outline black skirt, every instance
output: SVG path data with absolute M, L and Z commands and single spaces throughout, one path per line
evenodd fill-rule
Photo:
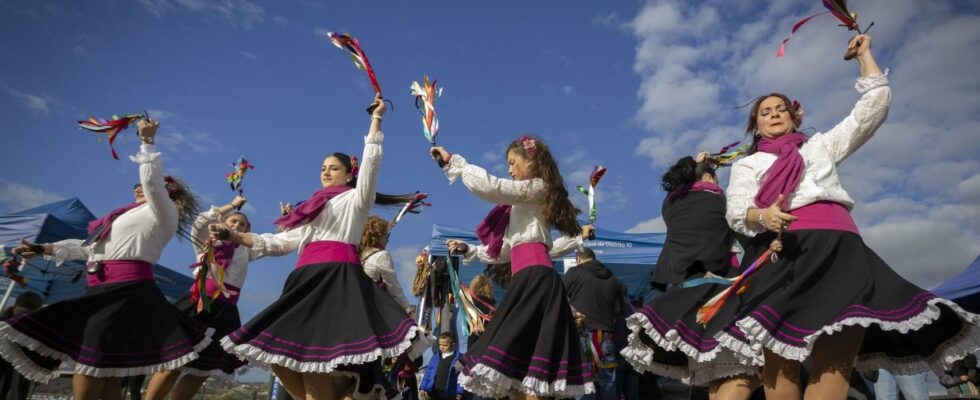
M 802 230 L 783 233 L 783 250 L 777 263 L 764 265 L 756 273 L 745 292 L 730 305 L 736 309 L 737 325 L 756 348 L 764 347 L 786 359 L 802 361 L 809 357 L 815 341 L 825 335 L 831 335 L 848 326 L 864 326 L 865 333 L 856 364 L 858 371 L 885 369 L 898 374 L 913 374 L 931 370 L 939 374 L 953 361 L 980 349 L 980 316 L 967 312 L 951 301 L 937 297 L 902 278 L 865 244 L 860 236 L 851 232 L 832 230 Z M 753 239 L 746 248 L 746 260 L 750 262 L 767 248 L 773 238 L 773 234 L 764 234 Z
M 621 352 L 624 358 L 639 371 L 680 379 L 690 379 L 693 386 L 703 386 L 713 381 L 738 375 L 755 375 L 763 363 L 761 357 L 753 357 L 759 352 L 751 350 L 749 341 L 741 330 L 731 324 L 732 314 L 716 316 L 706 327 L 698 324 L 696 319 L 698 308 L 726 287 L 718 284 L 705 284 L 687 288 L 675 287 L 645 305 L 627 319 L 627 326 L 630 330 L 628 344 Z
M 179 298 L 175 304 L 180 311 L 207 326 L 214 329 L 213 337 L 219 339 L 231 333 L 241 326 L 239 311 L 237 305 L 215 300 L 210 303 L 210 311 L 202 310 L 201 314 L 197 312 L 197 303 L 190 300 L 191 293 L 189 292 Z M 218 340 L 215 340 L 199 353 L 199 357 L 181 368 L 182 372 L 201 377 L 209 377 L 215 373 L 224 378 L 233 378 L 236 373 L 240 374 L 245 372 L 246 363 L 234 355 L 225 351 Z
M 431 344 L 416 324 L 396 302 L 364 273 L 361 265 L 331 262 L 304 266 L 293 271 L 287 279 L 281 297 L 248 322 L 221 340 L 224 349 L 253 364 L 267 369 L 272 363 L 300 373 L 329 373 L 354 379 L 358 388 L 354 395 L 370 396 L 377 390 L 385 391 L 390 386 L 381 369 L 380 359 L 395 357 L 407 352 L 411 358 L 417 357 Z
M 140 280 L 89 287 L 81 297 L 56 303 L 35 311 L 0 323 L 0 354 L 27 378 L 43 383 L 57 375 L 58 364 L 78 374 L 94 377 L 120 377 L 152 374 L 157 372 L 176 369 L 197 358 L 199 352 L 211 342 L 211 329 L 180 312 L 170 304 L 153 280 Z M 38 354 L 47 360 L 38 361 Z
M 512 277 L 510 285 L 486 329 L 461 359 L 463 368 L 458 381 L 468 391 L 484 397 L 502 398 L 514 389 L 528 395 L 559 398 L 578 397 L 594 391 L 590 370 L 583 352 L 562 281 L 552 267 L 533 266 L 522 269 Z

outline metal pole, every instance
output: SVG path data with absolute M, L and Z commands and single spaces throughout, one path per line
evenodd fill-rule
M 3 310 L 12 294 L 12 292 L 16 283 L 11 279 L 8 279 L 10 282 L 1 301 L 0 302 L 0 310 Z

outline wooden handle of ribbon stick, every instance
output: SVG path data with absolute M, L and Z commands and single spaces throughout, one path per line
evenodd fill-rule
M 843 57 L 844 60 L 850 60 L 856 57 L 858 51 L 857 47 L 853 47 L 855 48 L 849 48 L 845 53 Z

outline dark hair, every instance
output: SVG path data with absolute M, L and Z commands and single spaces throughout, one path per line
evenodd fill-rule
M 585 247 L 580 250 L 577 251 L 576 257 L 578 258 L 590 260 L 595 260 L 596 258 L 595 252 L 590 248 L 586 247 Z
M 447 339 L 451 341 L 449 342 L 455 343 L 455 338 L 453 334 L 449 332 L 443 332 L 439 335 L 439 339 Z
M 390 195 L 376 192 L 375 204 L 386 206 L 395 205 L 401 205 L 413 199 L 415 194 Z M 333 157 L 339 160 L 348 173 L 352 170 L 353 166 L 350 155 L 339 152 L 330 154 L 328 157 Z M 349 182 L 349 186 L 356 188 L 358 177 L 356 176 Z
M 672 166 L 667 171 L 662 177 L 661 186 L 667 193 L 673 193 L 686 187 L 700 180 L 705 173 L 715 176 L 715 171 L 709 159 L 699 163 L 691 156 L 687 156 L 680 159 Z
M 757 133 L 758 127 L 757 118 L 758 112 L 762 102 L 771 97 L 776 97 L 781 99 L 789 111 L 791 117 L 798 130 L 802 122 L 802 119 L 799 113 L 799 108 L 794 106 L 794 102 L 785 95 L 781 93 L 774 92 L 767 95 L 758 97 L 753 104 L 749 114 L 746 130 L 746 134 L 752 136 L 752 144 L 746 152 L 746 155 L 754 154 L 757 150 L 760 137 Z
M 513 152 L 526 159 L 532 161 L 532 176 L 542 179 L 546 186 L 546 190 L 544 200 L 540 208 L 540 212 L 544 218 L 546 223 L 553 226 L 559 231 L 570 236 L 581 235 L 581 227 L 575 216 L 581 212 L 575 207 L 569 199 L 567 190 L 557 165 L 546 144 L 537 137 L 527 135 L 512 142 L 507 149 L 507 153 Z M 528 139 L 533 140 L 533 150 L 525 150 L 524 141 Z
M 13 305 L 21 307 L 31 310 L 39 309 L 43 305 L 43 301 L 42 297 L 38 294 L 34 292 L 29 291 L 25 291 L 17 297 Z

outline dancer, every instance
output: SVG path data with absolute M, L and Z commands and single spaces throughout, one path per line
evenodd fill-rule
M 56 303 L 36 311 L 0 323 L 0 354 L 30 379 L 43 383 L 58 374 L 56 366 L 49 368 L 34 363 L 31 351 L 59 360 L 74 372 L 73 391 L 76 399 L 118 399 L 121 393 L 119 378 L 176 369 L 197 358 L 199 352 L 211 342 L 211 330 L 182 313 L 169 303 L 154 281 L 153 268 L 165 246 L 178 230 L 182 230 L 198 212 L 197 201 L 181 181 L 164 175 L 161 157 L 154 144 L 158 122 L 142 118 L 137 124 L 141 145 L 139 154 L 129 158 L 139 164 L 140 184 L 134 187 L 135 201 L 91 222 L 87 241 L 71 239 L 48 244 L 25 243 L 13 251 L 27 258 L 41 255 L 60 264 L 68 260 L 88 260 L 87 280 L 89 287 L 81 297 Z M 19 345 L 28 348 L 29 357 Z
M 628 346 L 621 352 L 636 370 L 679 379 L 689 379 L 693 386 L 708 386 L 710 399 L 747 399 L 758 384 L 758 366 L 743 362 L 712 337 L 728 324 L 720 316 L 707 328 L 696 322 L 697 309 L 725 286 L 711 282 L 711 277 L 726 277 L 738 275 L 738 262 L 731 259 L 734 235 L 725 218 L 725 195 L 718 185 L 714 166 L 706 153 L 700 153 L 696 159 L 689 156 L 680 159 L 662 177 L 661 186 L 668 193 L 660 210 L 667 229 L 667 236 L 651 280 L 655 285 L 667 287 L 667 291 L 644 306 L 626 320 L 630 332 Z M 740 332 L 729 327 L 719 335 L 748 354 L 751 360 L 756 359 L 744 340 L 740 342 Z M 683 287 L 699 281 L 705 284 Z
M 468 391 L 480 396 L 497 398 L 509 395 L 513 398 L 577 397 L 594 391 L 562 281 L 554 270 L 548 252 L 552 245 L 550 231 L 553 226 L 580 245 L 595 230 L 590 226 L 580 226 L 575 217 L 579 211 L 572 205 L 556 163 L 545 143 L 537 138 L 526 135 L 508 145 L 506 152 L 511 180 L 500 179 L 471 164 L 458 154 L 452 155 L 442 147 L 432 148 L 432 157 L 446 163 L 445 171 L 451 183 L 461 178 L 466 188 L 485 201 L 498 204 L 477 229 L 482 245 L 472 246 L 457 240 L 448 240 L 447 245 L 452 253 L 465 255 L 464 262 L 468 263 L 478 259 L 487 264 L 511 263 L 512 278 L 507 292 L 497 308 L 489 325 L 463 358 L 463 368 L 460 383 Z
M 218 243 L 213 247 L 217 265 L 207 274 L 206 287 L 207 295 L 212 296 L 217 290 L 222 293 L 210 304 L 209 309 L 199 309 L 200 294 L 196 284 L 174 304 L 183 312 L 215 330 L 214 337 L 221 338 L 239 328 L 241 324 L 237 303 L 247 275 L 249 263 L 264 256 L 256 250 L 239 246 L 233 243 Z M 246 364 L 235 356 L 226 352 L 216 339 L 203 351 L 198 359 L 193 361 L 180 370 L 159 372 L 151 378 L 146 395 L 146 400 L 161 400 L 173 389 L 172 400 L 191 399 L 207 379 L 215 373 L 232 377 Z M 226 230 L 237 232 L 250 232 L 250 223 L 246 215 L 238 210 L 247 202 L 243 196 L 236 196 L 230 203 L 219 207 L 213 206 L 207 211 L 200 213 L 192 224 L 191 234 L 196 240 L 194 249 L 199 260 L 205 257 L 205 245 L 209 239 L 209 226 L 213 223 L 221 223 Z M 221 268 L 223 273 L 222 286 L 218 287 L 215 268 Z M 200 265 L 194 272 L 195 277 L 200 273 Z
M 763 380 L 768 398 L 800 398 L 799 371 L 804 359 L 812 362 L 804 398 L 845 398 L 853 364 L 860 370 L 886 369 L 904 375 L 931 369 L 940 373 L 947 362 L 980 349 L 979 317 L 906 281 L 865 245 L 849 211 L 855 204 L 838 179 L 837 167 L 871 138 L 887 116 L 891 95 L 887 79 L 877 65 L 871 51 L 871 36 L 857 35 L 848 45 L 856 50 L 861 76 L 855 87 L 862 95 L 848 117 L 828 131 L 807 137 L 797 131 L 803 116 L 801 107 L 784 95 L 776 93 L 758 98 L 749 115 L 747 132 L 755 137 L 746 157 L 734 164 L 728 189 L 727 219 L 734 230 L 750 237 L 743 266 L 762 253 L 780 230 L 784 248 L 777 263 L 760 268 L 738 301 L 737 325 L 755 347 L 764 347 L 765 365 Z
M 377 283 L 404 309 L 408 312 L 410 305 L 403 292 L 398 280 L 390 254 L 386 250 L 390 231 L 388 222 L 377 216 L 370 216 L 367 221 L 360 243 L 360 259 L 367 276 Z
M 255 365 L 271 368 L 294 398 L 339 399 L 349 391 L 349 378 L 354 379 L 357 389 L 353 394 L 358 397 L 373 396 L 375 389 L 384 387 L 386 379 L 381 373 L 380 359 L 397 356 L 408 351 L 412 359 L 425 348 L 420 329 L 397 302 L 366 275 L 361 266 L 357 247 L 373 204 L 392 205 L 403 204 L 413 196 L 391 196 L 374 192 L 382 155 L 383 133 L 379 130 L 386 107 L 378 96 L 373 103 L 372 121 L 359 168 L 356 159 L 341 153 L 333 153 L 323 160 L 320 178 L 323 188 L 287 215 L 275 221 L 284 231 L 275 234 L 229 233 L 229 240 L 275 257 L 297 251 L 301 254 L 295 268 L 287 279 L 281 297 L 240 328 L 221 340 L 224 348 Z M 211 225 L 213 238 L 219 235 L 220 226 Z

